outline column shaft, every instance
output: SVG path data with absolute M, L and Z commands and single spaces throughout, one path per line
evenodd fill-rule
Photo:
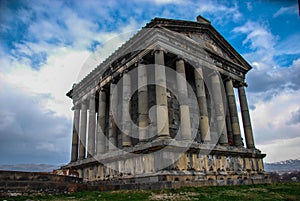
M 99 101 L 98 107 L 98 111 L 97 128 L 97 143 L 96 148 L 97 154 L 101 154 L 105 153 L 106 149 L 106 135 L 105 137 L 106 129 L 106 107 L 106 95 L 105 91 L 101 91 L 100 89 L 99 93 L 99 97 L 98 101 Z
M 225 114 L 223 100 L 221 87 L 221 83 L 224 83 L 219 80 L 221 80 L 217 73 L 214 73 L 212 76 L 212 85 L 213 97 L 215 113 L 215 117 L 217 125 L 217 132 L 219 139 L 219 144 L 223 145 L 228 144 L 227 131 L 225 119 Z
M 226 81 L 226 90 L 228 102 L 230 117 L 232 127 L 233 137 L 233 144 L 236 146 L 242 146 L 241 135 L 239 122 L 238 117 L 237 109 L 234 92 L 232 80 L 230 79 Z
M 74 109 L 74 114 L 73 125 L 72 142 L 71 160 L 71 162 L 77 161 L 78 157 L 78 151 L 79 137 L 78 135 L 79 133 L 80 111 L 79 109 Z
M 147 140 L 148 139 L 148 135 L 146 127 L 149 125 L 148 106 L 148 98 L 147 79 L 147 71 L 146 66 L 142 65 L 144 64 L 139 64 L 138 69 L 138 116 L 139 136 L 139 141 L 142 142 Z
M 124 74 L 123 77 L 123 88 L 122 107 L 122 145 L 123 147 L 130 146 L 132 145 L 130 136 L 131 132 L 131 126 L 130 107 L 131 89 L 131 78 L 130 74 Z
M 95 139 L 96 123 L 96 119 L 95 96 L 93 93 L 90 98 L 89 109 L 89 121 L 88 138 L 88 156 L 89 158 L 93 156 L 94 156 L 95 152 Z
M 179 94 L 179 98 L 180 108 L 179 107 L 180 113 L 180 123 L 181 135 L 181 139 L 186 140 L 191 140 L 192 138 L 191 127 L 190 118 L 189 103 L 187 87 L 187 82 L 186 78 L 184 61 L 181 59 L 177 61 L 176 62 L 176 67 L 177 75 L 176 73 L 177 81 L 177 86 Z
M 240 104 L 242 116 L 244 130 L 246 141 L 247 148 L 255 148 L 253 134 L 252 129 L 250 116 L 248 106 L 245 90 L 244 86 L 240 86 L 238 89 L 239 95 Z
M 226 125 L 227 129 L 228 143 L 230 145 L 234 145 L 233 138 L 232 124 L 231 121 L 229 109 L 227 109 L 226 112 Z
M 209 142 L 211 139 L 209 124 L 208 114 L 206 97 L 204 81 L 203 77 L 203 73 L 202 68 L 198 68 L 194 70 L 195 82 L 196 88 L 196 92 L 198 103 L 200 115 L 199 121 L 200 129 L 201 141 L 204 142 Z
M 84 159 L 86 156 L 86 138 L 87 120 L 87 106 L 85 101 L 83 101 L 81 105 L 81 114 L 80 132 L 80 140 L 79 155 L 79 159 Z
M 115 110 L 117 109 L 118 101 L 118 93 L 113 93 L 114 87 L 115 89 L 115 84 L 111 83 L 110 86 L 110 98 L 109 115 L 109 150 L 114 150 L 117 145 L 117 128 L 113 114 L 113 110 Z M 112 98 L 113 94 L 115 96 Z M 116 88 L 115 90 L 117 90 Z M 115 118 L 117 118 L 116 116 Z
M 164 137 L 162 136 L 168 137 L 170 136 L 169 131 L 169 123 L 168 112 L 167 95 L 167 91 L 166 76 L 164 62 L 164 54 L 162 50 L 157 50 L 159 51 L 155 51 L 155 62 L 156 66 L 155 71 L 156 94 L 157 116 L 157 127 L 158 137 Z

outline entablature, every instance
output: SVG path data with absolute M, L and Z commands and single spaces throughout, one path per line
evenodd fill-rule
M 179 56 L 196 67 L 201 63 L 201 64 L 214 69 L 241 82 L 245 79 L 245 75 L 249 69 L 239 63 L 234 62 L 232 59 L 222 57 L 218 54 L 200 43 L 185 35 L 165 28 L 153 28 L 151 29 L 142 29 L 117 50 L 103 62 L 100 64 L 81 81 L 72 88 L 73 89 L 66 94 L 75 101 L 83 98 L 86 94 L 98 87 L 102 87 L 111 81 L 129 67 L 138 62 L 147 54 L 151 51 L 162 48 L 169 52 Z

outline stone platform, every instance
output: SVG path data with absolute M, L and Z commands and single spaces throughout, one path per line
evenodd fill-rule
M 179 186 L 184 182 L 195 182 L 196 187 L 197 185 L 240 184 L 265 183 L 263 180 L 269 177 L 264 171 L 262 158 L 266 156 L 256 149 L 248 149 L 243 147 L 221 146 L 217 146 L 195 143 L 186 145 L 184 141 L 166 140 L 161 140 L 121 150 L 117 150 L 101 155 L 79 161 L 73 162 L 63 167 L 67 169 L 69 168 L 78 171 L 80 177 L 87 182 L 95 182 L 99 184 L 104 183 L 112 185 L 123 185 L 137 182 L 137 186 L 143 183 L 158 183 L 165 182 L 165 185 L 170 185 L 168 182 L 177 182 Z

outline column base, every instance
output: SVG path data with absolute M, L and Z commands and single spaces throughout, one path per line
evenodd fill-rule
M 162 140 L 171 140 L 172 138 L 168 135 L 158 135 L 160 136 L 156 136 L 158 137 L 154 139 L 153 142 L 154 142 Z

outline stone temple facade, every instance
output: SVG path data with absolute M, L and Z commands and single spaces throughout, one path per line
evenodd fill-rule
M 155 18 L 133 36 L 110 56 L 100 64 L 82 80 L 73 86 L 67 94 L 74 102 L 73 110 L 74 112 L 71 162 L 61 168 L 76 170 L 84 181 L 105 185 L 120 184 L 126 184 L 143 186 L 170 187 L 185 185 L 204 185 L 264 183 L 268 176 L 264 173 L 263 159 L 265 155 L 255 147 L 253 132 L 245 90 L 246 84 L 245 75 L 252 68 L 214 28 L 209 21 L 198 15 L 197 22 L 159 18 Z M 241 115 L 241 121 L 238 116 L 239 107 Z

